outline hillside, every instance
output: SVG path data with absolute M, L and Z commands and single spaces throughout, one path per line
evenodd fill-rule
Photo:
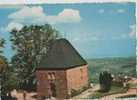
M 87 61 L 89 65 L 89 77 L 91 82 L 96 82 L 94 83 L 98 82 L 99 73 L 106 70 L 111 72 L 112 74 L 116 75 L 120 74 L 123 75 L 134 76 L 136 73 L 136 58 L 130 57 L 126 58 L 122 58 L 118 57 L 120 58 L 108 58 L 92 59 L 88 59 Z

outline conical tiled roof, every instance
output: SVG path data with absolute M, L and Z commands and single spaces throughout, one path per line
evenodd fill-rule
M 40 63 L 40 66 L 37 67 L 37 69 L 66 69 L 74 67 L 78 67 L 78 66 L 87 64 L 87 63 L 80 55 L 76 50 L 69 42 L 68 40 L 64 39 L 58 39 L 53 42 L 52 43 L 50 49 L 47 53 L 47 55 L 45 55 Z

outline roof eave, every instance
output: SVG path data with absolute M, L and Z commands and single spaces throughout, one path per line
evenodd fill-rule
M 42 67 L 40 68 L 36 68 L 36 70 L 66 70 L 79 67 L 83 66 L 84 68 L 84 65 L 88 65 L 87 62 L 86 64 L 78 65 L 68 67 L 56 68 L 46 68 Z

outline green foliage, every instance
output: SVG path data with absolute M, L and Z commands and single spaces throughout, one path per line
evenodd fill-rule
M 107 92 L 110 90 L 112 81 L 113 78 L 112 78 L 110 73 L 106 71 L 105 71 L 101 73 L 100 72 L 99 81 L 101 89 L 100 91 Z
M 18 77 L 15 77 L 14 71 L 13 73 L 13 68 L 10 66 L 9 65 L 6 58 L 4 56 L 0 56 L 0 77 L 1 81 L 0 79 L 1 85 L 1 95 L 6 95 L 6 94 L 17 86 L 17 82 L 16 84 L 17 80 L 16 82 L 15 79 L 16 78 Z
M 0 73 L 2 73 L 6 67 L 7 61 L 5 57 L 0 55 Z
M 4 47 L 5 40 L 2 38 L 0 40 L 0 47 Z
M 126 99 L 125 100 L 128 98 L 137 98 L 137 95 L 133 94 L 132 95 L 130 94 L 130 95 L 123 96 L 116 98 L 118 99 L 122 99 L 120 100 L 124 99 L 122 100 Z
M 41 60 L 42 56 L 46 54 L 49 49 L 50 41 L 52 41 L 58 38 L 58 34 L 59 32 L 50 25 L 48 24 L 43 25 L 37 26 L 38 25 L 25 26 L 20 30 L 13 29 L 11 32 L 11 37 L 12 45 L 13 49 L 17 52 L 16 53 L 12 58 L 12 62 L 11 60 L 12 66 L 16 67 L 15 68 L 15 71 L 19 80 L 19 86 L 17 86 L 24 89 L 28 88 L 29 89 L 36 89 L 32 87 L 35 87 L 36 83 L 36 81 L 34 73 L 36 67 L 38 67 Z
M 1 75 L 1 80 L 2 86 L 1 84 L 2 88 L 1 86 L 2 95 L 6 95 L 6 93 L 8 93 L 12 90 L 16 88 L 17 84 L 18 84 L 16 80 L 18 79 L 16 79 L 17 77 L 15 75 L 14 71 L 13 73 L 13 68 L 12 68 L 7 65 L 7 66 L 4 70 Z
M 3 38 L 0 38 L 0 53 L 3 53 L 2 48 L 4 47 L 5 41 Z
M 115 86 L 113 85 L 110 90 L 109 92 L 104 92 L 96 91 L 88 97 L 91 99 L 95 99 L 100 98 L 104 96 L 115 94 L 122 93 L 124 93 L 128 90 L 120 86 Z

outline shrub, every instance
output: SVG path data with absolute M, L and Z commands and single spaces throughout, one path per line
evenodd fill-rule
M 110 73 L 106 71 L 105 71 L 101 73 L 100 72 L 99 81 L 101 89 L 100 91 L 104 92 L 108 92 L 110 90 L 112 81 L 113 78 L 112 78 Z

